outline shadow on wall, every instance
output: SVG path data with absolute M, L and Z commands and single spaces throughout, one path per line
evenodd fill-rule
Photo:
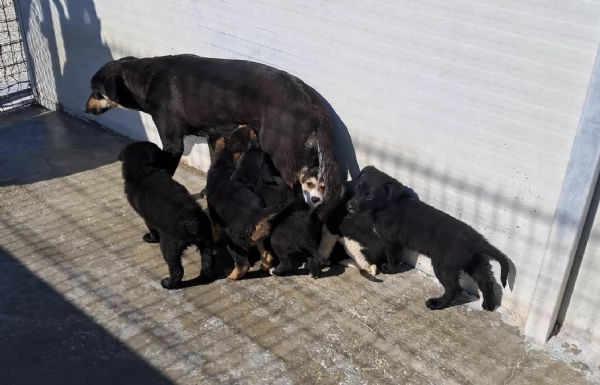
M 3 273 L 0 283 L 0 312 L 3 316 L 3 320 L 0 324 L 0 334 L 3 347 L 0 351 L 0 359 L 3 368 L 0 374 L 0 383 L 21 385 L 45 383 L 51 384 L 84 383 L 94 383 L 161 384 L 172 384 L 169 380 L 91 319 L 67 301 L 62 296 L 33 274 L 9 253 L 0 246 L 0 263 Z
M 85 104 L 90 93 L 89 85 L 92 75 L 105 63 L 114 59 L 110 49 L 103 43 L 101 34 L 102 26 L 97 14 L 93 0 L 25 0 L 19 2 L 18 10 L 30 54 L 28 63 L 33 74 L 38 96 L 42 105 L 53 106 L 72 115 L 85 118 L 84 113 Z M 61 118 L 55 121 L 36 122 L 36 131 L 31 133 L 36 138 L 25 138 L 30 144 L 26 158 L 35 159 L 38 152 L 54 151 L 65 146 L 77 147 L 80 143 L 71 142 L 66 126 L 76 126 L 77 122 L 61 123 Z M 116 111 L 105 121 L 99 121 L 129 136 L 141 139 L 147 138 L 140 114 L 123 111 Z M 91 158 L 68 167 L 58 168 L 51 175 L 59 177 L 106 165 L 106 160 L 117 160 L 118 151 L 114 151 L 114 157 L 102 158 Z M 97 138 L 90 137 L 86 145 L 91 146 Z M 6 134 L 6 128 L 0 128 L 0 135 Z M 3 181 L 4 185 L 14 183 L 9 180 Z M 28 178 L 29 182 L 36 182 L 35 178 Z M 42 178 L 43 173 L 36 173 Z

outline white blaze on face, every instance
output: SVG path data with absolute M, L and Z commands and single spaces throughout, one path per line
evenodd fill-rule
M 102 99 L 98 101 L 100 109 L 101 108 L 108 108 L 108 103 L 107 99 Z

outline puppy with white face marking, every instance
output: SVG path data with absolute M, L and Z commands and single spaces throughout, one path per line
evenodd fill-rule
M 379 272 L 377 266 L 381 265 L 384 273 L 386 269 L 386 261 L 385 250 L 381 247 L 381 243 L 374 231 L 374 225 L 370 215 L 362 214 L 353 216 L 348 212 L 346 205 L 350 197 L 350 192 L 346 192 L 340 203 L 333 211 L 327 223 L 323 226 L 319 252 L 324 259 L 328 259 L 337 241 L 341 244 L 350 258 L 338 262 L 343 265 L 363 270 L 374 276 Z M 318 168 L 304 168 L 300 181 L 306 202 L 309 206 L 309 210 L 313 210 L 321 203 L 325 188 L 323 181 L 318 179 Z

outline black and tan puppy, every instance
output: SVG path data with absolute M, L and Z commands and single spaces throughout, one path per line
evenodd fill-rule
M 144 219 L 149 231 L 143 237 L 144 242 L 159 243 L 164 259 L 168 266 L 170 276 L 161 281 L 162 288 L 173 289 L 181 286 L 184 271 L 181 261 L 182 255 L 186 248 L 192 245 L 196 245 L 201 254 L 202 266 L 201 275 L 212 280 L 214 276 L 212 268 L 212 228 L 210 220 L 184 186 L 173 180 L 171 176 L 165 169 L 168 164 L 168 159 L 158 146 L 150 142 L 136 142 L 125 147 L 117 157 L 122 163 L 122 170 L 125 186 L 125 193 L 132 208 Z
M 231 179 L 242 182 L 260 196 L 265 204 L 269 206 L 277 205 L 283 199 L 286 203 L 286 208 L 272 219 L 270 233 L 265 242 L 258 244 L 263 262 L 262 267 L 273 275 L 283 275 L 299 267 L 306 261 L 311 278 L 316 278 L 320 277 L 323 261 L 318 250 L 319 227 L 313 224 L 306 206 L 283 181 L 271 163 L 267 155 L 262 151 L 257 137 L 252 137 L 249 142 Z M 277 267 L 270 266 L 270 257 L 267 253 L 273 253 L 278 261 Z
M 231 178 L 236 169 L 237 164 L 250 138 L 255 133 L 248 126 L 238 127 L 229 137 L 223 137 L 216 142 L 215 149 L 216 158 L 208 173 L 206 188 L 207 200 L 210 217 L 213 223 L 215 237 L 221 232 L 236 266 L 227 278 L 234 280 L 242 278 L 248 271 L 250 267 L 248 256 L 257 243 L 266 237 L 271 229 L 271 220 L 286 207 L 287 203 L 282 200 L 269 207 L 265 207 L 261 198 L 244 183 Z
M 347 208 L 351 215 L 366 212 L 372 212 L 376 232 L 382 240 L 386 249 L 388 261 L 388 267 L 391 271 L 400 264 L 400 256 L 403 246 L 430 257 L 435 275 L 445 289 L 443 296 L 429 299 L 426 303 L 427 307 L 433 310 L 443 309 L 460 294 L 459 276 L 462 271 L 470 275 L 476 282 L 483 295 L 482 307 L 486 310 L 493 311 L 497 306 L 494 294 L 494 279 L 489 262 L 492 258 L 500 263 L 502 286 L 506 286 L 509 264 L 506 256 L 487 241 L 482 235 L 465 223 L 416 199 L 405 198 L 403 184 L 372 166 L 366 166 L 358 177 L 355 196 L 348 202 Z
M 97 115 L 116 107 L 137 110 L 151 115 L 160 135 L 164 150 L 171 154 L 171 175 L 175 170 L 184 150 L 184 135 L 195 135 L 209 138 L 219 137 L 230 132 L 231 124 L 249 124 L 257 129 L 262 148 L 270 157 L 285 181 L 291 186 L 297 183 L 300 171 L 306 165 L 304 149 L 311 136 L 316 138 L 317 160 L 328 192 L 324 198 L 325 203 L 320 206 L 318 216 L 323 220 L 335 205 L 340 195 L 342 180 L 338 164 L 333 153 L 333 136 L 331 119 L 326 107 L 315 90 L 291 74 L 263 64 L 247 61 L 206 58 L 188 54 L 184 55 L 143 58 L 127 57 L 106 63 L 91 78 L 92 92 L 86 106 L 86 112 Z

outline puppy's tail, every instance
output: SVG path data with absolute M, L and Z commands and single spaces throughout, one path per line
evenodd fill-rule
M 334 154 L 333 147 L 333 128 L 329 114 L 325 107 L 323 106 L 316 129 L 319 170 L 319 179 L 322 179 L 325 187 L 323 203 L 315 208 L 315 213 L 321 222 L 325 223 L 334 209 L 342 198 L 343 190 L 342 177 L 339 166 Z
M 252 221 L 253 225 L 253 230 L 251 234 L 251 240 L 255 243 L 259 241 L 268 236 L 271 230 L 272 226 L 272 220 L 276 217 L 291 204 L 284 196 L 279 203 L 273 206 L 268 207 L 261 210 L 255 215 L 255 219 Z
M 510 268 L 507 256 L 495 247 L 488 243 L 482 251 L 482 253 L 490 257 L 495 260 L 500 264 L 501 268 L 501 279 L 502 285 L 505 289 L 507 282 L 508 276 Z

